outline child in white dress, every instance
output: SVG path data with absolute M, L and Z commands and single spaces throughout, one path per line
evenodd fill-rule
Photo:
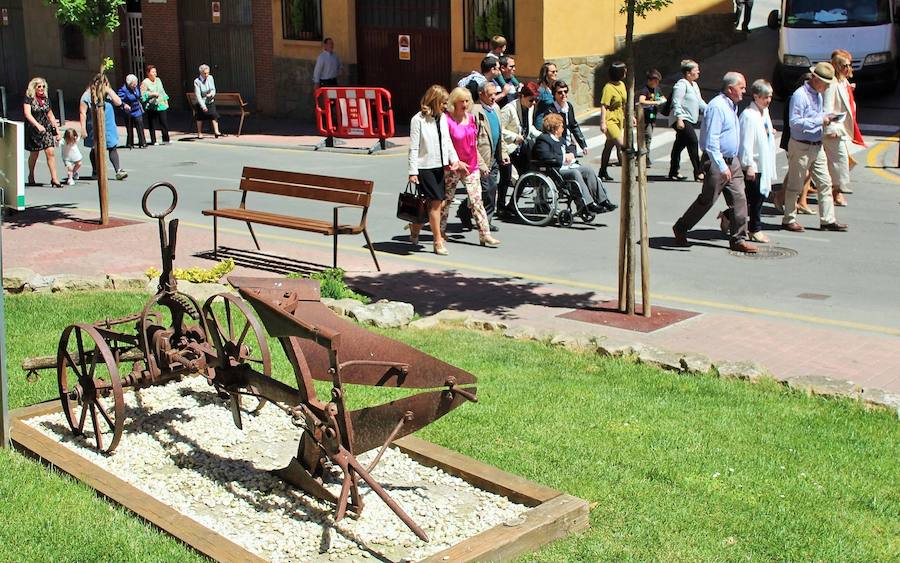
M 79 134 L 74 128 L 68 128 L 65 132 L 61 141 L 62 153 L 63 161 L 67 171 L 68 177 L 64 184 L 73 185 L 78 178 L 78 171 L 81 166 L 83 158 L 78 146 Z

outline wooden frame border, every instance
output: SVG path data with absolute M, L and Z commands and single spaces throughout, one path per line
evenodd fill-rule
M 439 468 L 477 487 L 531 507 L 523 516 L 522 521 L 513 525 L 501 524 L 426 558 L 423 562 L 508 560 L 573 533 L 589 528 L 589 509 L 587 501 L 574 497 L 514 475 L 414 436 L 408 436 L 394 442 L 396 447 L 423 465 Z M 14 410 L 10 414 L 12 420 L 11 437 L 17 448 L 68 474 L 205 555 L 218 561 L 265 562 L 262 558 L 195 521 L 80 456 L 25 423 L 27 419 L 61 411 L 60 402 L 56 400 Z

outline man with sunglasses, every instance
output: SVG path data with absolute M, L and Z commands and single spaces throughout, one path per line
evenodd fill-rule
M 504 55 L 499 58 L 499 69 L 500 73 L 493 79 L 498 88 L 498 94 L 497 104 L 501 108 L 513 101 L 518 97 L 518 93 L 521 88 L 521 84 L 515 76 L 516 63 L 513 57 Z

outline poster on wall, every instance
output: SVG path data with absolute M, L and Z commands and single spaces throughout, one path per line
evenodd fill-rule
M 8 9 L 6 8 L 0 8 L 0 24 L 2 24 L 2 26 L 9 26 L 9 18 Z
M 410 39 L 410 35 L 399 35 L 398 38 L 399 56 L 399 60 L 411 60 Z

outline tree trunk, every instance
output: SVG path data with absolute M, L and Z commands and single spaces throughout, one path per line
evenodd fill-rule
M 633 120 L 634 120 L 634 64 L 633 41 L 635 0 L 627 0 L 626 42 L 625 61 L 627 70 L 626 79 L 627 95 L 625 108 L 624 139 L 625 146 L 622 179 L 622 197 L 620 229 L 620 248 L 619 305 L 620 311 L 630 315 L 634 315 L 635 265 L 634 240 L 635 174 L 637 169 Z
M 95 161 L 98 186 L 100 209 L 100 224 L 105 225 L 109 224 L 108 205 L 108 181 L 106 161 L 107 157 L 107 152 L 105 140 L 105 103 L 106 95 L 103 84 L 99 79 L 102 74 L 102 65 L 101 72 L 91 85 L 91 96 L 93 104 L 92 115 L 94 126 L 94 139 Z

